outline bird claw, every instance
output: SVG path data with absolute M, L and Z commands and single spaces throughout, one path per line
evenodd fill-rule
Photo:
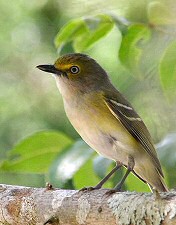
M 109 191 L 105 192 L 105 195 L 109 196 L 117 192 L 118 191 L 114 189 L 110 189 L 112 190 L 107 190 Z
M 105 195 L 109 196 L 115 193 L 119 192 L 123 192 L 123 190 L 121 189 L 112 189 L 108 190 L 106 193 L 105 191 Z
M 158 190 L 154 188 L 153 189 L 153 193 L 155 200 L 161 200 L 162 199 L 160 194 Z
M 78 191 L 90 191 L 97 190 L 99 188 L 93 187 L 89 186 L 91 187 L 84 187 Z
M 97 188 L 91 187 L 84 187 L 79 190 L 80 191 L 92 191 L 96 189 Z

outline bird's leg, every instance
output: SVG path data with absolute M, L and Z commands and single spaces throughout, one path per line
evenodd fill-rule
M 86 187 L 81 189 L 81 191 L 87 190 L 91 190 L 100 189 L 103 185 L 116 171 L 122 167 L 122 163 L 120 162 L 116 162 L 116 166 L 101 180 L 96 186 L 92 187 L 87 187 L 86 189 Z
M 114 187 L 115 192 L 116 191 L 121 191 L 121 189 L 126 179 L 131 171 L 133 171 L 135 163 L 134 160 L 134 158 L 130 156 L 128 158 L 128 163 L 127 170 L 121 181 Z
M 103 185 L 116 171 L 122 167 L 122 163 L 118 162 L 116 162 L 116 166 L 101 180 L 94 188 L 95 189 L 100 189 Z

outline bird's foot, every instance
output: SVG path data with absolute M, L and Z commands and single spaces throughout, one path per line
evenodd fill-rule
M 154 188 L 153 189 L 153 193 L 155 200 L 161 200 L 162 199 L 160 194 L 158 190 Z
M 119 192 L 123 192 L 123 190 L 121 189 L 117 189 L 113 188 L 115 189 L 111 189 L 105 192 L 105 195 L 109 196 L 115 193 Z
M 79 190 L 80 191 L 91 191 L 100 189 L 100 188 L 96 186 L 95 187 L 89 186 L 91 187 L 84 187 Z

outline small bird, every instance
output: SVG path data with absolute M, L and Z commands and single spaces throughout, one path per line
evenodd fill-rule
M 114 160 L 116 164 L 115 168 L 101 181 L 92 189 L 100 189 L 113 173 L 123 166 L 127 168 L 126 173 L 120 182 L 116 186 L 113 190 L 120 190 L 125 180 L 130 172 L 134 173 L 139 178 L 143 181 L 148 184 L 152 192 L 154 188 L 155 190 L 164 192 L 168 191 L 163 179 L 164 176 L 162 170 L 150 133 L 142 120 L 132 106 L 118 90 L 112 84 L 105 70 L 93 59 L 87 55 L 78 53 L 72 53 L 61 56 L 53 65 L 40 65 L 36 67 L 40 70 L 54 74 L 57 86 L 63 98 L 65 111 L 72 125 L 88 145 L 104 157 Z

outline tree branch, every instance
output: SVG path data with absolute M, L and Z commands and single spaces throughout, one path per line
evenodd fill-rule
M 51 190 L 42 188 L 33 188 L 5 185 L 0 185 L 0 224 L 11 225 L 47 225 L 51 224 L 56 225 L 82 225 L 86 224 L 93 225 L 116 225 L 114 224 L 122 225 L 139 224 L 148 225 L 152 224 L 156 225 L 163 224 L 172 225 L 176 224 L 176 192 L 162 193 L 146 193 L 124 192 L 120 192 L 109 195 L 106 194 L 107 189 L 88 191 L 62 190 L 56 189 Z

